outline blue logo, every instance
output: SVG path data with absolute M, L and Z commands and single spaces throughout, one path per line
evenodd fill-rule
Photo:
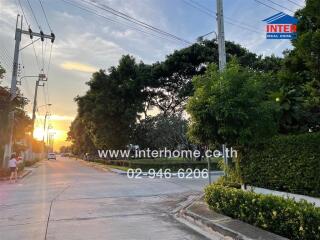
M 293 17 L 282 12 L 279 13 L 274 15 L 270 17 L 263 20 L 263 21 L 267 23 L 266 28 L 266 38 L 269 39 L 296 39 L 297 37 L 297 22 L 298 22 L 297 18 Z

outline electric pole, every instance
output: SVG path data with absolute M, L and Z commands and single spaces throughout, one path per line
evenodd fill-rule
M 45 74 L 42 74 L 40 73 L 36 82 L 35 89 L 33 105 L 32 118 L 32 122 L 31 137 L 29 145 L 29 149 L 31 157 L 31 161 L 33 157 L 33 140 L 32 142 L 33 137 L 35 122 L 36 117 L 37 103 L 38 87 L 40 86 L 44 86 L 44 83 L 41 84 L 40 82 L 42 81 L 46 81 L 46 79 Z
M 38 80 L 36 81 L 35 90 L 33 106 L 32 119 L 32 130 L 31 132 L 33 136 L 34 128 L 35 121 L 36 115 L 37 103 L 37 99 L 38 87 L 40 86 L 44 86 L 44 83 L 41 84 L 40 82 L 42 81 L 46 81 L 46 79 L 45 74 L 39 74 Z
M 43 153 L 45 153 L 46 144 L 45 143 L 45 134 L 46 130 L 45 132 L 46 128 L 46 121 L 48 116 L 50 116 L 50 113 L 48 112 L 46 112 L 44 120 L 43 135 Z
M 12 78 L 10 92 L 10 105 L 12 102 L 16 97 L 17 80 L 18 70 L 19 54 L 19 50 L 21 39 L 21 31 L 18 31 L 19 19 L 20 17 L 20 30 L 22 27 L 23 17 L 19 15 L 17 15 L 16 25 L 15 38 L 14 58 L 13 63 Z M 5 168 L 10 157 L 11 157 L 12 149 L 13 138 L 14 118 L 14 111 L 9 112 L 9 120 L 8 124 L 9 130 L 9 135 L 8 144 L 5 145 L 4 150 L 4 156 L 2 166 L 3 167 Z
M 217 6 L 217 16 L 218 34 L 218 44 L 219 62 L 219 69 L 221 72 L 225 68 L 226 62 L 225 42 L 224 24 L 223 9 L 223 0 L 216 0 Z
M 43 143 L 45 143 L 45 136 L 46 122 L 47 117 L 51 115 L 50 114 L 49 112 L 46 112 L 44 120 L 43 136 Z
M 219 70 L 221 73 L 224 69 L 226 65 L 226 60 L 225 41 L 224 23 L 223 6 L 223 0 L 216 0 L 217 8 L 217 16 L 218 36 L 218 43 L 219 63 Z M 228 164 L 228 160 L 226 154 L 226 144 L 223 144 L 222 147 L 222 151 L 224 162 L 227 166 Z
M 10 98 L 10 104 L 12 104 L 14 99 L 16 98 L 17 90 L 16 92 L 17 86 L 17 80 L 19 60 L 20 45 L 22 36 L 22 34 L 29 35 L 32 40 L 33 38 L 34 37 L 39 37 L 43 42 L 45 38 L 47 39 L 51 39 L 52 44 L 55 40 L 55 36 L 53 32 L 49 35 L 44 34 L 41 30 L 39 33 L 35 32 L 32 31 L 30 27 L 27 31 L 22 29 L 23 27 L 23 16 L 17 15 L 15 34 L 15 40 L 14 57 L 12 75 L 11 85 L 10 92 L 11 97 Z M 6 168 L 8 161 L 11 156 L 12 152 L 13 139 L 14 119 L 14 111 L 9 112 L 9 123 L 8 134 L 9 132 L 8 144 L 5 145 L 3 161 L 2 165 Z M 30 45 L 30 44 L 22 48 L 23 49 L 28 46 Z M 20 19 L 20 24 L 19 22 Z

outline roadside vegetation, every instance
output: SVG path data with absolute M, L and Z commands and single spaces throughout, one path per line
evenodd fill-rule
M 243 221 L 253 225 L 291 239 L 320 239 L 320 209 L 309 203 L 303 201 L 297 202 L 292 199 L 287 199 L 278 196 L 258 194 L 253 192 L 243 190 L 228 186 L 217 184 L 212 184 L 205 189 L 205 198 L 211 209 L 215 211 Z
M 206 188 L 206 200 L 210 207 L 214 210 L 292 239 L 320 239 L 319 209 L 305 202 L 298 203 L 291 199 L 258 194 L 241 189 L 241 185 L 250 185 L 319 197 L 320 187 L 319 143 L 320 115 L 320 2 L 316 0 L 306 0 L 306 6 L 294 14 L 298 18 L 297 39 L 292 40 L 293 48 L 284 52 L 282 57 L 270 56 L 258 56 L 237 44 L 232 42 L 226 42 L 227 66 L 221 73 L 218 69 L 218 48 L 216 40 L 205 40 L 183 49 L 175 51 L 164 60 L 150 65 L 138 62 L 131 56 L 123 56 L 116 67 L 94 73 L 88 83 L 89 89 L 84 95 L 76 98 L 79 113 L 70 128 L 68 138 L 72 143 L 71 149 L 74 154 L 81 155 L 88 153 L 96 154 L 97 149 L 125 149 L 130 145 L 135 145 L 143 149 L 147 148 L 162 149 L 166 147 L 170 149 L 221 149 L 222 143 L 239 151 L 237 158 L 231 159 L 228 165 L 220 164 L 227 175 Z M 152 168 L 178 168 L 206 166 L 202 158 L 184 161 L 138 160 L 125 160 L 119 159 L 97 160 L 112 165 L 145 169 Z M 155 116 L 149 113 L 155 109 L 160 113 Z M 215 162 L 212 167 L 218 168 L 219 164 Z

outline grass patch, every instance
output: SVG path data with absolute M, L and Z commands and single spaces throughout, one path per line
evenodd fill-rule
M 109 168 L 118 169 L 119 170 L 126 171 L 130 168 L 127 167 L 114 165 L 105 165 Z

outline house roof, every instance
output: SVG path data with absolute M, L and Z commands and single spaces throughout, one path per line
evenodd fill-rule
M 297 24 L 298 20 L 296 18 L 286 14 L 282 12 L 279 12 L 279 13 L 272 16 L 263 20 L 269 24 Z

